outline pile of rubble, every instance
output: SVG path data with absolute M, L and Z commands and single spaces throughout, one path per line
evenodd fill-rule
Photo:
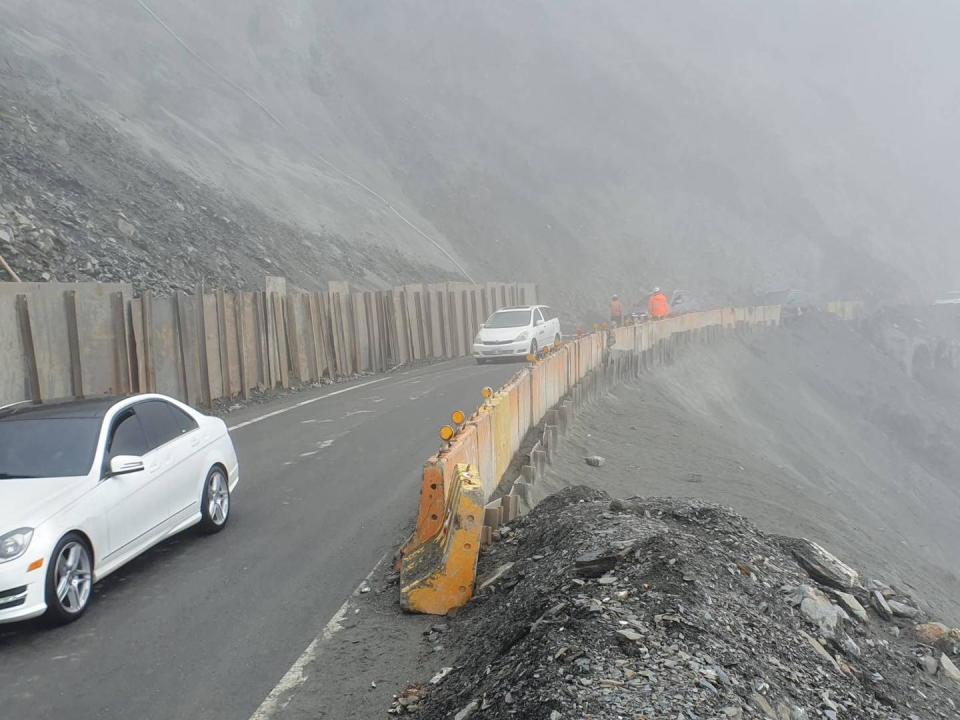
M 866 718 L 960 718 L 960 676 L 955 663 L 960 644 L 960 630 L 927 621 L 908 592 L 862 576 L 810 541 L 767 536 L 731 510 L 694 500 L 654 499 L 613 500 L 596 490 L 576 486 L 551 497 L 514 525 L 481 559 L 477 598 L 443 626 L 443 645 L 459 648 L 460 655 L 430 682 L 399 697 L 390 712 L 433 720 L 479 718 L 719 719 L 764 718 L 775 720 Z M 428 656 L 442 662 L 442 651 Z

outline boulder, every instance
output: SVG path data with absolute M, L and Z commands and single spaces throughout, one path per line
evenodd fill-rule
M 893 600 L 888 600 L 887 602 L 894 616 L 913 619 L 919 616 L 920 612 L 917 608 L 911 606 L 904 603 Z
M 915 630 L 918 641 L 924 644 L 932 646 L 937 644 L 938 642 L 947 637 L 949 630 L 947 626 L 937 622 L 932 622 L 920 624 L 915 626 Z
M 841 590 L 848 590 L 858 585 L 860 580 L 859 573 L 847 565 L 816 543 L 805 538 L 794 538 L 783 537 L 779 539 L 781 545 L 792 554 L 795 559 L 814 580 Z
M 944 652 L 940 658 L 940 668 L 944 675 L 946 677 L 957 683 L 960 683 L 960 670 Z
M 891 620 L 893 617 L 893 612 L 884 596 L 882 592 L 878 590 L 873 590 L 870 595 L 871 604 L 883 620 Z
M 832 603 L 828 596 L 816 588 L 802 584 L 796 590 L 793 597 L 794 604 L 798 604 L 802 615 L 818 627 L 823 635 L 829 637 L 834 637 L 837 627 L 842 621 L 851 619 L 841 607 Z
M 138 233 L 137 227 L 122 217 L 119 217 L 117 223 L 117 228 L 126 238 L 134 238 Z
M 866 610 L 858 600 L 851 594 L 837 590 L 831 590 L 831 594 L 836 597 L 840 605 L 851 615 L 855 617 L 861 622 L 866 623 L 868 620 L 868 615 Z
M 938 672 L 939 666 L 938 660 L 934 657 L 930 655 L 926 655 L 921 658 L 918 658 L 918 664 L 927 675 L 933 676 Z

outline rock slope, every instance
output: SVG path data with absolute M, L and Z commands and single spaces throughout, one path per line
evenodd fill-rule
M 603 492 L 577 486 L 551 496 L 509 530 L 481 559 L 480 572 L 497 579 L 483 584 L 469 607 L 429 634 L 462 651 L 454 667 L 439 670 L 432 683 L 411 688 L 398 698 L 391 712 L 436 720 L 455 718 L 558 720 L 567 718 L 679 720 L 753 718 L 776 720 L 867 718 L 935 719 L 960 717 L 960 684 L 955 669 L 960 632 L 926 622 L 913 597 L 876 579 L 866 578 L 807 541 L 789 541 L 760 532 L 752 523 L 723 507 L 695 500 L 650 499 L 612 500 Z
M 0 254 L 24 281 L 130 281 L 136 288 L 165 292 L 205 287 L 253 289 L 262 285 L 264 274 L 281 275 L 300 287 L 319 290 L 328 279 L 346 279 L 361 287 L 382 286 L 453 277 L 424 259 L 415 259 L 392 248 L 375 248 L 344 235 L 308 231 L 200 182 L 145 151 L 66 93 L 59 97 L 17 90 L 27 78 L 0 74 Z M 0 269 L 0 281 L 11 280 Z

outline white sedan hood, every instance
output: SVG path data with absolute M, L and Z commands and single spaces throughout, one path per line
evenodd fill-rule
M 526 326 L 507 328 L 484 328 L 479 331 L 479 337 L 481 341 L 508 342 L 512 342 L 523 332 L 530 329 Z
M 75 477 L 0 479 L 0 534 L 21 527 L 29 527 L 34 528 L 50 517 L 66 507 L 84 494 L 87 488 L 88 477 Z

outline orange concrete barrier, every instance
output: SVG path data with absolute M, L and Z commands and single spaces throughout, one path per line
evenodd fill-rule
M 429 459 L 424 465 L 416 526 L 413 535 L 401 552 L 406 553 L 425 542 L 437 532 L 443 522 L 444 514 L 451 488 L 454 483 L 456 465 L 466 463 L 476 467 L 479 459 L 476 426 L 467 424 L 445 449 Z
M 445 614 L 455 608 L 462 607 L 472 597 L 485 511 L 483 491 L 475 467 L 459 463 L 456 467 L 451 489 L 450 502 L 441 527 L 421 545 L 403 557 L 401 566 L 400 599 L 403 609 L 410 612 L 430 614 Z

